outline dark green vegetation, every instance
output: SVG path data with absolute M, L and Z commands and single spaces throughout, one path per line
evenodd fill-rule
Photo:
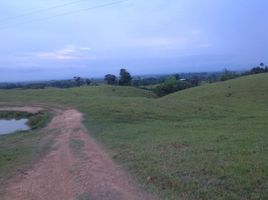
M 75 107 L 85 114 L 85 124 L 93 136 L 107 148 L 113 158 L 128 171 L 146 188 L 158 194 L 164 199 L 268 199 L 268 194 L 268 74 L 257 74 L 259 75 L 246 76 L 228 81 L 205 85 L 181 91 L 158 99 L 150 92 L 129 87 L 109 86 L 85 87 L 66 89 L 26 90 L 0 90 L 0 102 L 36 102 L 64 104 Z M 0 149 L 5 149 L 7 142 L 0 145 Z
M 126 86 L 130 86 L 132 83 L 132 77 L 129 72 L 125 69 L 121 69 L 120 72 L 120 78 L 118 83 L 120 84 L 118 85 Z
M 264 73 L 268 73 L 268 66 L 266 66 L 268 65 L 264 66 L 264 63 L 260 63 L 260 65 L 252 68 L 249 72 L 246 72 L 246 74 L 255 74 Z
M 191 81 L 187 80 L 182 81 L 175 78 L 175 76 L 174 76 L 165 80 L 165 81 L 154 88 L 152 89 L 159 97 L 164 96 L 171 93 L 193 87 L 198 86 L 198 82 L 197 85 L 192 83 Z
M 105 75 L 104 80 L 108 85 L 115 85 L 128 86 L 132 85 L 132 81 L 133 77 L 130 74 L 126 69 L 120 69 L 119 78 L 119 79 L 118 81 L 116 75 L 110 74 Z

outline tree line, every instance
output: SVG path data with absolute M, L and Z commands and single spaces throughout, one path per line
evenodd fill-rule
M 182 90 L 189 88 L 198 86 L 204 83 L 211 83 L 220 81 L 224 81 L 251 74 L 266 73 L 268 72 L 268 67 L 263 64 L 265 63 L 260 63 L 260 65 L 253 68 L 248 71 L 241 73 L 230 71 L 226 69 L 222 72 L 208 73 L 209 72 L 197 73 L 185 73 L 169 75 L 163 75 L 146 77 L 138 76 L 133 76 L 124 68 L 120 69 L 119 76 L 112 74 L 106 74 L 103 79 L 94 79 L 83 78 L 79 76 L 76 76 L 69 80 L 47 81 L 42 82 L 20 83 L 0 83 L 0 89 L 11 89 L 15 88 L 26 89 L 43 89 L 49 87 L 63 88 L 67 88 L 85 86 L 93 86 L 105 83 L 109 85 L 132 86 L 141 88 L 147 90 L 151 90 L 159 96 L 163 96 L 177 91 Z
M 0 89 L 40 89 L 44 89 L 48 87 L 62 88 L 66 88 L 79 87 L 83 85 L 87 85 L 87 86 L 96 84 L 93 81 L 87 78 L 85 78 L 77 77 L 77 76 L 72 79 L 66 80 L 44 81 L 32 82 L 11 83 L 0 83 Z
M 265 66 L 264 63 L 260 63 L 259 66 L 254 67 L 250 69 L 250 70 L 243 73 L 239 73 L 241 74 L 234 72 L 230 71 L 226 69 L 224 70 L 223 74 L 220 79 L 220 81 L 224 81 L 232 79 L 243 76 L 256 74 L 263 73 L 267 73 L 268 71 L 268 66 Z
M 188 74 L 183 76 L 188 78 L 182 78 L 180 74 L 168 75 L 162 75 L 162 76 L 142 78 L 138 77 L 132 77 L 130 73 L 125 69 L 121 69 L 118 78 L 117 76 L 113 74 L 109 74 L 105 75 L 104 80 L 104 81 L 109 85 L 132 86 L 137 87 L 144 89 L 153 91 L 155 93 L 159 96 L 163 96 L 174 92 L 192 87 L 198 86 L 199 85 L 201 81 L 210 80 L 216 80 L 215 78 L 208 76 L 208 73 L 190 73 L 191 75 Z M 147 86 L 151 86 L 152 87 L 147 87 Z
M 116 77 L 116 75 L 110 74 L 105 75 L 104 80 L 105 80 L 107 84 L 111 85 L 115 85 L 128 86 L 132 85 L 132 81 L 133 77 L 130 74 L 126 69 L 120 69 L 120 71 L 119 78 Z

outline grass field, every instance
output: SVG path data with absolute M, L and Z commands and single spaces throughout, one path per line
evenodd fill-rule
M 178 92 L 158 99 L 150 92 L 129 87 L 119 87 L 101 86 L 64 89 L 26 90 L 0 90 L 0 102 L 45 103 L 69 105 L 83 112 L 85 116 L 84 124 L 92 135 L 107 149 L 113 159 L 128 171 L 142 186 L 165 199 L 268 199 L 268 74 L 261 74 L 234 79 L 230 81 L 206 85 Z M 8 142 L 0 145 L 1 150 L 9 147 Z M 13 136 L 0 137 L 0 142 L 9 137 Z

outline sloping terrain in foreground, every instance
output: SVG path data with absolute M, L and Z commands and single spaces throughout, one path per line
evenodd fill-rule
M 139 182 L 141 186 L 165 199 L 268 199 L 268 193 L 268 74 L 260 74 L 240 78 L 224 82 L 206 85 L 182 91 L 157 99 L 149 92 L 128 87 L 109 87 L 105 86 L 76 88 L 70 89 L 20 90 L 0 91 L 0 102 L 39 103 L 68 105 L 76 108 L 85 115 L 84 124 L 95 139 L 102 144 L 113 159 L 129 172 L 131 176 Z
M 131 199 L 154 199 L 138 188 L 131 185 L 131 181 L 113 162 L 88 135 L 81 124 L 82 116 L 78 111 L 71 109 L 62 110 L 58 109 L 53 109 L 54 117 L 48 126 L 46 131 L 54 131 L 56 135 L 50 152 L 31 168 L 13 179 L 8 180 L 6 185 L 4 199 L 9 200 L 20 200 L 24 199 L 35 200 L 60 200 L 68 199 L 72 200 L 77 199 L 94 199 L 105 200 L 116 199 L 120 200 Z M 24 107 L 19 107 L 17 110 L 27 109 L 34 110 L 34 108 Z

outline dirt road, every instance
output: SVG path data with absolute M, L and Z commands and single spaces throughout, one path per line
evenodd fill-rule
M 53 119 L 48 125 L 47 130 L 52 130 L 57 132 L 51 151 L 43 158 L 24 174 L 9 181 L 7 188 L 6 200 L 89 200 L 93 199 L 98 200 L 134 200 L 153 199 L 153 197 L 134 185 L 129 178 L 105 153 L 87 133 L 82 124 L 82 114 L 73 109 L 54 109 L 55 115 Z M 24 111 L 33 111 L 37 109 L 29 107 L 19 108 Z

